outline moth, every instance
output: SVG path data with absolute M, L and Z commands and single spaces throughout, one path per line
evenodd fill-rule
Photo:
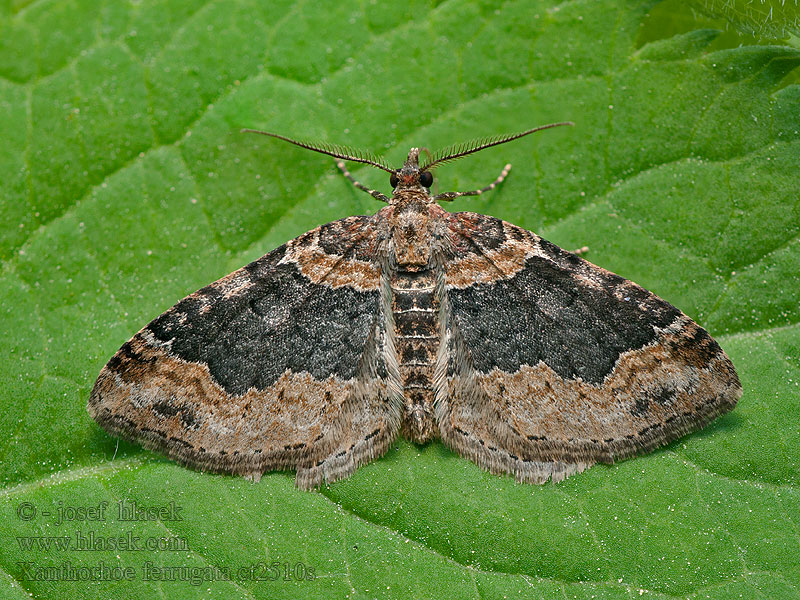
M 713 338 L 680 310 L 639 286 L 510 223 L 473 212 L 447 212 L 437 203 L 486 192 L 503 182 L 510 164 L 492 184 L 474 191 L 431 194 L 434 167 L 565 122 L 451 147 L 422 159 L 418 148 L 412 148 L 401 168 L 390 168 L 384 158 L 334 145 L 303 142 L 272 133 L 255 131 L 333 157 L 351 183 L 387 205 L 373 215 L 348 217 L 317 227 L 178 302 L 126 342 L 100 372 L 88 402 L 88 412 L 104 430 L 165 454 L 187 466 L 259 479 L 265 471 L 295 469 L 298 488 L 309 489 L 350 476 L 356 468 L 382 455 L 399 434 L 420 445 L 435 439 L 494 474 L 510 474 L 519 482 L 559 481 L 596 463 L 610 463 L 653 450 L 703 426 L 734 408 L 743 391 L 733 364 Z M 367 164 L 390 173 L 391 197 L 362 185 L 346 170 L 344 161 Z

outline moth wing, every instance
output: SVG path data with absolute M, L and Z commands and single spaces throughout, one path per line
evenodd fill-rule
M 448 339 L 447 393 L 437 400 L 437 417 L 443 442 L 492 472 L 513 474 L 518 480 L 539 483 L 551 478 L 556 482 L 597 462 L 609 463 L 649 451 L 700 428 L 734 407 L 743 390 L 730 359 L 706 331 L 675 307 L 632 282 L 596 266 L 530 232 L 498 219 L 473 213 L 457 213 L 450 216 L 449 231 L 452 259 L 446 263 L 445 321 Z
M 372 217 L 350 217 L 312 230 L 233 273 L 188 296 L 143 328 L 115 354 L 98 376 L 88 404 L 90 415 L 108 432 L 137 442 L 193 467 L 256 477 L 267 470 L 297 469 L 297 486 L 309 488 L 350 475 L 358 466 L 382 454 L 399 431 L 401 408 L 397 394 L 390 391 L 383 353 L 385 311 L 379 291 L 380 272 L 374 258 L 379 237 Z

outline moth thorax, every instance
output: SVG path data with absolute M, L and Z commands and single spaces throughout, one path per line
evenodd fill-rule
M 395 213 L 392 226 L 392 233 L 395 257 L 399 266 L 412 269 L 425 268 L 429 263 L 431 255 L 431 233 L 427 206 L 421 206 L 415 203 Z

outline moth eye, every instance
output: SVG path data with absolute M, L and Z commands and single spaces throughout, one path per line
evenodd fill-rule
M 427 171 L 423 171 L 420 175 L 420 181 L 421 185 L 427 188 L 431 187 L 433 180 L 433 174 Z
M 396 174 L 395 173 L 391 173 L 390 178 L 390 184 L 392 188 L 393 188 L 397 187 L 398 183 L 398 179 Z

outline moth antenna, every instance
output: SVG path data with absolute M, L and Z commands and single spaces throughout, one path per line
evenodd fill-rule
M 343 160 L 367 164 L 381 169 L 389 173 L 395 173 L 395 169 L 391 169 L 384 158 L 373 154 L 369 152 L 350 148 L 345 146 L 323 142 L 307 142 L 297 140 L 274 133 L 246 128 L 239 131 L 243 133 L 254 133 L 273 137 L 290 143 L 303 148 L 324 154 Z
M 538 131 L 561 126 L 573 126 L 574 122 L 563 122 L 553 123 L 541 126 L 516 134 L 509 134 L 490 137 L 454 145 L 438 151 L 422 165 L 421 171 L 426 171 L 446 162 L 452 161 L 467 155 L 472 154 L 484 149 L 512 141 Z

